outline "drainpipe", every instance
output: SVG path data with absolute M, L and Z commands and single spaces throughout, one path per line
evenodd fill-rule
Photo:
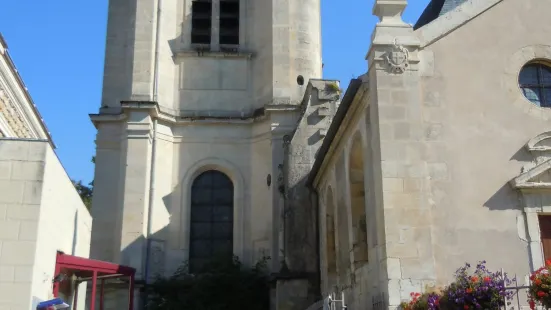
M 145 262 L 143 276 L 143 280 L 146 288 L 148 283 L 150 270 L 149 269 L 151 254 L 151 243 L 153 210 L 155 194 L 156 155 L 157 151 L 157 125 L 158 121 L 156 117 L 153 121 L 152 138 L 152 148 L 150 168 L 149 200 L 148 203 L 148 215 L 146 235 L 145 254 Z M 157 0 L 157 13 L 156 20 L 154 62 L 153 84 L 152 93 L 153 101 L 158 104 L 158 91 L 159 69 L 159 57 L 161 25 L 162 5 L 162 0 Z M 143 293 L 143 308 L 145 308 L 147 301 L 147 294 Z

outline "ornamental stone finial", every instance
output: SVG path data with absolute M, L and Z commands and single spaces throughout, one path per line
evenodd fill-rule
M 402 25 L 406 23 L 402 19 L 402 14 L 407 6 L 407 0 L 376 0 L 373 9 L 373 14 L 379 17 L 380 21 L 379 25 L 380 24 L 391 25 Z

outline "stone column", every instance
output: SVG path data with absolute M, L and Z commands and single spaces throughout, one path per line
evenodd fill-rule
M 407 5 L 407 0 L 376 0 L 373 12 L 380 20 L 376 27 L 372 36 L 372 44 L 367 56 L 370 70 L 369 75 L 371 98 L 372 125 L 375 131 L 373 144 L 380 149 L 380 158 L 374 158 L 375 169 L 380 169 L 381 180 L 380 189 L 376 194 L 376 205 L 384 223 L 381 227 L 384 247 L 379 258 L 379 265 L 383 290 L 387 289 L 388 304 L 390 309 L 395 309 L 402 300 L 409 299 L 410 291 L 422 292 L 427 285 L 433 285 L 435 278 L 435 267 L 431 234 L 430 173 L 434 167 L 427 163 L 424 151 L 426 144 L 423 135 L 423 120 L 421 108 L 419 64 L 418 53 L 421 44 L 411 26 L 405 23 L 401 16 Z

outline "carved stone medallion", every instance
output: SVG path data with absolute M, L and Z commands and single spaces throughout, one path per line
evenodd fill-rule
M 394 43 L 390 51 L 386 54 L 385 58 L 389 68 L 392 73 L 400 74 L 404 73 L 407 69 L 409 65 L 409 53 L 408 49 L 403 46 L 398 44 L 396 39 L 394 39 Z

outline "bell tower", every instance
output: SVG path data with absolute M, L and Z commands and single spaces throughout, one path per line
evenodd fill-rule
M 296 126 L 308 80 L 322 77 L 320 0 L 109 0 L 109 7 L 102 101 L 98 113 L 89 115 L 97 129 L 95 183 L 92 213 L 94 220 L 91 257 L 132 266 L 137 269 L 137 279 L 147 281 L 157 274 L 169 276 L 183 261 L 194 260 L 197 264 L 223 247 L 238 256 L 244 264 L 253 264 L 264 256 L 271 256 L 274 272 L 279 268 L 279 219 L 281 199 L 276 182 L 283 159 L 283 136 L 292 132 Z

